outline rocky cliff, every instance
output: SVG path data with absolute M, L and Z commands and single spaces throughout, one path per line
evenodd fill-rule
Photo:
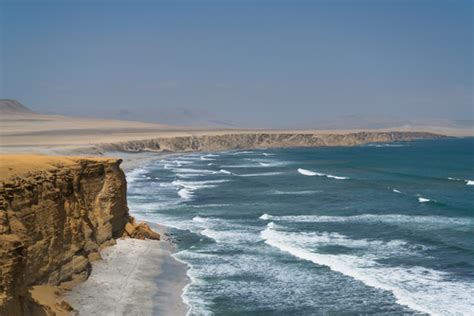
M 131 141 L 97 145 L 96 149 L 100 151 L 121 151 L 134 152 L 141 151 L 176 152 L 199 151 L 213 151 L 218 150 L 241 149 L 280 147 L 311 147 L 334 146 L 351 146 L 369 143 L 378 142 L 408 141 L 418 139 L 428 139 L 445 137 L 436 134 L 421 132 L 369 132 L 343 133 L 312 133 L 294 132 L 296 133 L 274 132 L 267 133 L 259 132 L 253 133 L 229 133 L 186 136 L 163 137 L 144 140 Z
M 49 290 L 53 296 L 57 294 L 56 288 L 50 287 L 78 280 L 84 280 L 89 275 L 91 261 L 100 258 L 99 249 L 115 243 L 114 239 L 123 235 L 137 235 L 142 238 L 147 237 L 129 216 L 126 198 L 126 182 L 124 174 L 120 167 L 120 160 L 103 158 L 99 159 L 35 156 L 1 156 L 0 165 L 1 172 L 0 187 L 0 315 L 56 315 L 67 314 L 73 309 L 65 302 L 58 301 L 46 302 L 52 298 L 43 299 Z

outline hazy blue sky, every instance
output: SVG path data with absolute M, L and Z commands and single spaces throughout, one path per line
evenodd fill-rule
M 455 119 L 473 118 L 473 10 L 472 1 L 402 0 L 345 1 L 341 0 L 321 1 L 147 1 L 1 0 L 0 27 L 3 31 L 0 70 L 2 77 L 0 91 L 3 98 L 14 98 L 36 110 L 72 115 L 131 118 L 172 123 L 189 121 L 220 120 L 244 126 L 271 126 L 275 127 L 310 126 L 314 121 L 346 115 L 394 116 L 415 118 L 432 117 Z

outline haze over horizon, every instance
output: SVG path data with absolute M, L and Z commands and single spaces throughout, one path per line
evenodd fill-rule
M 245 127 L 310 128 L 320 121 L 344 117 L 364 120 L 368 117 L 396 121 L 430 119 L 473 120 L 473 31 L 472 27 L 473 7 L 471 1 L 362 1 L 207 1 L 114 1 L 4 0 L 0 5 L 0 98 L 14 98 L 37 112 L 79 116 L 128 119 L 171 124 L 216 124 Z

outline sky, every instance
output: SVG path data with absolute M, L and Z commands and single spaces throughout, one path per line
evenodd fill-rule
M 352 116 L 359 117 L 418 119 L 428 118 L 453 119 L 473 119 L 473 2 L 468 0 L 357 0 L 271 1 L 223 0 L 217 1 L 83 0 L 0 0 L 0 98 L 15 99 L 38 112 L 80 116 L 131 119 L 176 124 L 206 124 L 212 122 L 244 127 L 272 127 L 276 128 L 313 127 L 320 121 Z

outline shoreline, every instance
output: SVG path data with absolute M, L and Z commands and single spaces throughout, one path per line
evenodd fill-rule
M 76 285 L 61 297 L 71 303 L 72 307 L 87 315 L 109 315 L 111 311 L 119 309 L 124 312 L 130 312 L 129 308 L 133 307 L 134 315 L 151 315 L 157 308 L 160 315 L 187 315 L 192 307 L 187 305 L 183 296 L 186 290 L 192 282 L 187 272 L 190 267 L 184 262 L 174 257 L 171 245 L 163 241 L 159 242 L 150 240 L 118 239 L 116 245 L 109 246 L 101 251 L 104 256 L 104 260 L 93 262 L 91 275 L 83 282 Z M 172 156 L 208 152 L 221 151 L 214 150 L 171 152 L 126 152 L 118 151 L 108 151 L 87 155 L 101 158 L 105 156 L 123 159 L 122 168 L 127 173 L 146 164 Z M 162 231 L 167 231 L 167 226 L 141 219 L 140 221 L 147 223 L 154 229 L 165 235 Z M 122 275 L 112 274 L 117 268 L 122 269 Z M 175 276 L 167 279 L 167 275 Z M 125 290 L 117 292 L 117 288 Z M 135 278 L 129 279 L 132 274 Z M 237 150 L 244 148 L 231 148 Z M 126 276 L 124 280 L 123 276 L 124 272 Z M 258 148 L 248 148 L 252 150 Z
M 174 257 L 175 249 L 173 242 L 168 236 L 170 228 L 164 225 L 137 217 L 137 221 L 145 223 L 162 237 L 160 241 L 125 238 L 116 239 L 117 243 L 101 250 L 102 260 L 98 260 L 92 263 L 91 273 L 86 280 L 75 285 L 65 292 L 62 296 L 72 307 L 82 315 L 107 315 L 126 314 L 133 312 L 133 315 L 157 315 L 172 316 L 187 315 L 191 309 L 183 297 L 186 287 L 191 284 L 191 280 L 187 273 L 189 266 L 184 262 Z M 170 156 L 184 154 L 182 153 L 137 153 L 107 152 L 96 157 L 111 157 L 123 159 L 121 167 L 125 174 L 144 165 Z M 129 215 L 134 216 L 132 209 Z
M 163 315 L 167 316 L 186 315 L 191 307 L 185 304 L 182 296 L 184 289 L 190 282 L 186 272 L 188 268 L 186 264 L 175 259 L 173 255 L 174 251 L 172 244 L 164 239 L 160 241 L 148 240 L 127 239 L 117 239 L 117 244 L 100 251 L 103 259 L 92 263 L 92 271 L 88 279 L 72 288 L 64 297 L 81 315 L 114 315 L 118 314 L 149 315 Z M 151 222 L 146 222 L 154 230 L 164 236 L 168 232 L 168 227 Z

